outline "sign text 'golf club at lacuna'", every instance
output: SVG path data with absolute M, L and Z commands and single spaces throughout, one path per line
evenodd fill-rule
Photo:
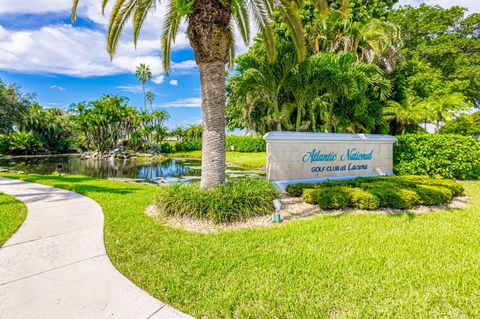
M 350 178 L 362 176 L 392 175 L 393 144 L 396 140 L 394 136 L 367 134 L 306 133 L 294 132 L 270 132 L 265 135 L 267 146 L 267 178 L 281 185 L 303 182 L 310 182 Z

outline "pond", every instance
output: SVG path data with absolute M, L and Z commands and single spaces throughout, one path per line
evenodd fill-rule
M 168 184 L 178 182 L 184 182 L 199 181 L 201 173 L 201 161 L 189 159 L 168 159 L 162 162 L 150 162 L 143 160 L 130 159 L 128 160 L 114 160 L 82 159 L 78 156 L 40 156 L 30 157 L 8 157 L 0 158 L 0 167 L 18 171 L 22 171 L 28 174 L 51 174 L 56 171 L 56 167 L 59 163 L 63 165 L 63 174 L 82 175 L 98 178 L 122 180 L 126 181 L 143 182 L 158 184 Z M 237 167 L 228 166 L 226 172 L 227 178 L 250 177 L 261 177 L 265 176 L 265 172 Z

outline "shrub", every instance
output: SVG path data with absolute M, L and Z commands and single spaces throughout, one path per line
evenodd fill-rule
M 262 136 L 257 137 L 247 136 L 226 136 L 226 145 L 228 152 L 233 145 L 235 151 L 240 152 L 262 152 L 266 151 L 266 145 L 265 141 Z
M 31 133 L 27 132 L 13 132 L 8 135 L 3 137 L 3 147 L 8 147 L 5 152 L 6 154 L 17 155 L 38 154 L 42 149 L 42 144 L 39 138 L 35 135 Z
M 9 139 L 7 135 L 0 135 L 0 154 L 7 154 L 9 150 L 10 146 Z
M 362 189 L 358 188 L 352 188 L 349 190 L 350 196 L 350 206 L 351 206 L 357 209 L 366 210 L 374 210 L 378 209 L 380 205 L 380 201 L 378 197 L 371 193 Z
M 173 149 L 172 147 L 172 152 L 188 152 L 192 151 L 201 150 L 202 146 L 202 140 L 200 139 L 188 139 L 190 140 L 175 143 Z
M 440 186 L 419 185 L 415 190 L 418 195 L 419 195 L 420 199 L 420 204 L 432 206 L 430 205 L 440 205 L 445 204 L 451 201 L 453 197 L 452 191 L 446 187 Z
M 428 182 L 428 185 L 435 186 L 442 186 L 448 188 L 452 193 L 453 197 L 461 196 L 464 195 L 464 187 L 460 184 L 457 182 L 453 180 L 432 180 Z
M 328 188 L 305 189 L 302 196 L 305 202 L 312 204 L 316 204 L 320 206 L 320 208 L 327 210 L 332 209 L 339 209 L 347 207 L 349 203 L 350 199 L 350 194 L 346 187 L 326 187 Z
M 293 184 L 287 185 L 285 190 L 290 196 L 295 197 L 301 197 L 304 192 L 304 190 L 308 189 L 312 189 L 316 187 L 316 185 L 314 184 L 304 183 L 300 183 L 298 184 Z
M 478 179 L 480 176 L 480 140 L 472 137 L 448 134 L 425 134 L 423 135 L 410 135 L 398 136 L 398 142 L 394 147 L 394 171 L 400 175 L 407 175 L 414 174 L 434 176 L 439 176 L 450 179 Z
M 274 209 L 273 200 L 279 196 L 279 193 L 272 183 L 262 179 L 238 179 L 223 185 L 205 190 L 201 190 L 198 183 L 186 185 L 182 184 L 176 184 L 161 188 L 157 199 L 157 203 L 162 213 L 167 215 L 182 216 L 188 216 L 200 219 L 208 219 L 217 223 L 241 220 L 254 216 L 272 213 Z
M 376 188 L 369 190 L 373 195 L 377 196 L 380 201 L 380 207 L 389 207 L 395 209 L 400 209 L 404 210 L 406 209 L 410 209 L 416 206 L 420 203 L 420 197 L 415 191 L 407 189 L 389 188 Z
M 345 208 L 348 206 L 350 199 L 350 195 L 348 191 L 346 191 L 342 188 L 330 187 L 332 188 L 319 189 L 315 190 L 318 192 L 317 198 L 318 204 L 321 208 L 326 210 L 333 209 L 340 209 Z

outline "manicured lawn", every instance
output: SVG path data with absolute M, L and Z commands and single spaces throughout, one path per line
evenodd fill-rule
M 264 152 L 247 153 L 243 152 L 227 152 L 226 158 L 229 163 L 240 166 L 252 168 L 265 168 L 266 162 L 266 153 Z M 174 153 L 168 155 L 172 158 L 178 157 L 187 158 L 201 158 L 201 151 L 193 151 L 189 152 Z
M 2 193 L 0 193 L 0 246 L 2 246 L 5 242 L 18 228 L 24 220 L 26 216 L 27 210 L 26 206 L 21 202 L 12 197 Z
M 8 175 L 75 191 L 95 199 L 103 208 L 106 217 L 105 238 L 108 254 L 117 268 L 138 285 L 160 299 L 194 316 L 205 318 L 395 318 L 480 318 L 480 182 L 463 182 L 471 201 L 469 208 L 421 215 L 407 214 L 391 216 L 379 215 L 361 215 L 321 216 L 268 228 L 209 234 L 196 234 L 172 229 L 155 222 L 144 214 L 143 209 L 156 197 L 157 187 L 77 177 L 31 176 Z

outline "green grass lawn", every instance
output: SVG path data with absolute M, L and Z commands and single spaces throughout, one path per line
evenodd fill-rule
M 359 215 L 319 216 L 268 228 L 209 234 L 198 234 L 172 229 L 157 223 L 143 213 L 144 208 L 155 199 L 157 187 L 78 177 L 30 176 L 8 175 L 13 177 L 76 191 L 94 199 L 103 207 L 105 215 L 105 241 L 109 257 L 117 268 L 139 286 L 158 298 L 194 316 L 205 318 L 446 318 L 480 318 L 480 182 L 463 182 L 471 201 L 469 208 L 421 215 L 407 214 L 391 216 L 383 215 Z
M 229 163 L 240 166 L 251 168 L 265 168 L 266 162 L 266 152 L 255 152 L 251 153 L 239 152 L 227 152 L 226 159 Z M 201 158 L 201 151 L 192 151 L 188 152 L 183 152 L 167 154 L 170 158 Z
M 2 246 L 5 242 L 18 228 L 24 220 L 26 216 L 27 209 L 24 204 L 13 197 L 0 193 L 0 246 Z

